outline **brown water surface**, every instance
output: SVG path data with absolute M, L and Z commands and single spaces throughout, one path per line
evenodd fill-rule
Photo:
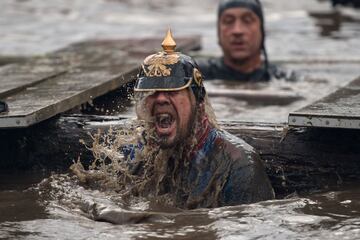
M 92 203 L 121 211 L 125 210 L 120 197 L 113 193 L 87 189 L 77 184 L 75 180 L 67 175 L 54 175 L 43 185 L 30 184 L 27 177 L 15 176 L 7 176 L 7 179 L 17 181 L 21 186 L 32 185 L 29 189 L 22 189 L 16 185 L 7 186 L 1 185 L 2 190 L 0 194 L 1 203 L 0 234 L 0 239 L 166 239 L 282 239 L 358 239 L 360 235 L 360 191 L 356 185 L 335 189 L 305 197 L 296 197 L 289 199 L 268 201 L 252 204 L 211 209 L 201 209 L 189 211 L 178 210 L 174 211 L 160 206 L 153 206 L 148 202 L 138 202 L 126 207 L 127 211 L 131 210 L 133 214 L 150 213 L 158 217 L 130 224 L 117 225 L 92 220 L 84 208 L 84 204 Z

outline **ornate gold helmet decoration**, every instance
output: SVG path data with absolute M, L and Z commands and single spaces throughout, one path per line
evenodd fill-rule
M 205 90 L 203 86 L 203 78 L 195 61 L 190 57 L 175 51 L 176 43 L 172 36 L 171 30 L 169 29 L 162 43 L 163 51 L 151 55 L 145 58 L 138 76 L 134 89 L 136 91 L 178 91 L 190 87 L 198 101 L 202 101 L 205 95 Z

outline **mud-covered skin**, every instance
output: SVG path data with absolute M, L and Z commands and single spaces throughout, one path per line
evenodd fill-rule
M 249 73 L 240 72 L 226 65 L 225 64 L 223 59 L 224 58 L 220 57 L 218 58 L 200 59 L 197 61 L 200 69 L 203 75 L 205 80 L 212 80 L 217 79 L 226 80 L 230 80 L 242 82 L 264 82 L 274 79 L 284 79 L 288 81 L 296 81 L 297 77 L 293 71 L 287 71 L 273 64 L 269 64 L 267 72 L 264 65 L 257 69 Z
M 173 197 L 173 203 L 178 207 L 190 209 L 204 207 L 215 207 L 255 202 L 274 198 L 274 192 L 260 160 L 253 148 L 242 140 L 224 131 L 219 130 L 215 128 L 211 128 L 204 142 L 196 151 L 191 154 L 191 159 L 186 167 L 179 169 L 177 176 L 176 186 L 171 186 L 171 178 L 167 186 L 161 190 L 161 195 L 167 195 Z M 123 149 L 125 156 L 132 159 L 135 157 L 135 153 L 144 147 L 140 145 L 129 147 Z M 169 159 L 169 161 L 177 161 L 174 159 Z

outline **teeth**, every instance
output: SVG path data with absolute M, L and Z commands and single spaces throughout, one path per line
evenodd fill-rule
M 167 127 L 171 124 L 172 120 L 172 116 L 170 114 L 166 113 L 161 113 L 163 114 L 157 114 L 156 116 L 156 120 L 159 125 L 163 127 Z
M 166 119 L 166 118 L 170 118 L 171 117 L 170 114 L 164 113 L 165 114 L 160 114 L 157 116 L 160 122 L 161 121 L 162 121 Z

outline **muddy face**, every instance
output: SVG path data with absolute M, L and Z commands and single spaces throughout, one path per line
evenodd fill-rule
M 184 89 L 179 91 L 171 91 L 167 92 L 163 91 L 156 92 L 146 98 L 145 105 L 150 115 L 155 129 L 156 137 L 161 148 L 169 148 L 174 146 L 186 138 L 190 134 L 194 121 L 195 97 L 190 93 L 188 89 Z

